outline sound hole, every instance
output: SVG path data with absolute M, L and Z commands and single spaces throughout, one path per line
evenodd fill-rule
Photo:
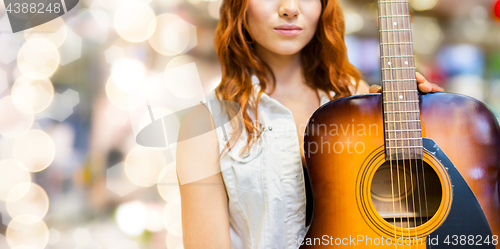
M 441 203 L 442 193 L 442 187 L 439 179 L 435 171 L 426 163 L 421 160 L 407 160 L 401 161 L 386 162 L 378 168 L 371 183 L 371 195 L 374 206 L 379 215 L 392 225 L 403 228 L 412 228 L 417 227 L 425 223 L 435 215 Z

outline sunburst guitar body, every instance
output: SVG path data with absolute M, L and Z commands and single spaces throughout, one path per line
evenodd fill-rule
M 499 248 L 500 224 L 499 182 L 500 150 L 500 131 L 497 120 L 484 104 L 472 98 L 457 94 L 443 93 L 419 94 L 415 78 L 411 26 L 408 4 L 406 1 L 379 1 L 382 84 L 383 93 L 337 99 L 324 105 L 313 114 L 307 126 L 304 142 L 306 161 L 313 192 L 313 213 L 312 222 L 305 238 L 299 241 L 301 248 L 328 248 L 332 247 L 363 248 Z

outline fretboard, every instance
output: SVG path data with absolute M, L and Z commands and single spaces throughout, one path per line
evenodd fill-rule
M 379 0 L 379 21 L 380 43 L 381 67 L 381 76 L 383 91 L 384 126 L 385 136 L 386 160 L 396 160 L 421 159 L 423 154 L 419 101 L 418 89 L 417 89 L 415 65 L 413 50 L 413 43 L 411 25 L 411 20 L 408 0 L 394 1 L 387 1 Z

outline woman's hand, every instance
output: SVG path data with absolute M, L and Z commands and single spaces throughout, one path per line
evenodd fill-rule
M 435 84 L 428 82 L 424 76 L 418 72 L 417 71 L 416 76 L 418 87 L 419 90 L 424 93 L 435 92 L 444 92 L 444 88 L 440 87 L 436 84 Z
M 417 72 L 416 75 L 417 82 L 419 91 L 424 92 L 422 93 L 437 92 L 444 92 L 444 88 L 441 87 L 426 80 L 426 78 L 421 74 Z M 383 90 L 382 89 L 380 85 L 374 85 L 370 86 L 369 91 L 371 93 L 379 93 Z

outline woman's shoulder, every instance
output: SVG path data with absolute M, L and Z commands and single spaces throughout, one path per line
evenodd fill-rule
M 197 105 L 192 107 L 190 111 L 184 117 L 180 125 L 177 141 L 176 159 L 177 163 L 177 170 L 180 183 L 183 184 L 190 183 L 210 176 L 221 171 L 218 162 L 219 143 L 211 113 L 207 107 L 202 102 Z

